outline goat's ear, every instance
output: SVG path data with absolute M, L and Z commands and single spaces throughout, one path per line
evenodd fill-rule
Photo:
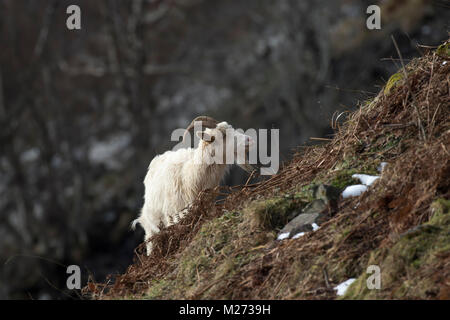
M 203 140 L 207 142 L 213 142 L 215 138 L 215 137 L 209 134 L 204 131 L 197 131 L 196 133 L 197 137 L 198 137 Z

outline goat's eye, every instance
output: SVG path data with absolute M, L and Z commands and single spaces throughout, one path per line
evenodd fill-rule
M 214 142 L 215 140 L 215 136 L 210 136 L 210 141 L 208 142 Z

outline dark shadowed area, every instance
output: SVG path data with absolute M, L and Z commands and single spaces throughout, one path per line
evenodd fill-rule
M 401 65 L 390 35 L 395 37 L 405 61 L 421 55 L 423 48 L 436 46 L 449 37 L 450 3 L 442 0 L 367 1 L 355 0 L 266 1 L 254 0 L 138 0 L 129 1 L 0 0 L 0 299 L 58 299 L 77 298 L 79 294 L 66 288 L 67 265 L 80 265 L 83 287 L 89 276 L 96 281 L 104 281 L 108 274 L 124 272 L 132 261 L 135 249 L 143 240 L 143 230 L 129 231 L 130 222 L 136 218 L 143 203 L 144 187 L 142 183 L 151 158 L 177 144 L 169 139 L 173 129 L 184 128 L 198 115 L 209 115 L 232 124 L 235 128 L 280 129 L 280 163 L 291 159 L 294 148 L 312 142 L 311 137 L 330 138 L 332 116 L 350 110 L 360 102 L 372 98 Z M 366 29 L 367 6 L 375 3 L 381 6 L 382 30 Z M 81 8 L 81 30 L 68 30 L 66 8 L 73 3 Z M 233 185 L 245 183 L 247 176 L 236 167 L 223 183 Z

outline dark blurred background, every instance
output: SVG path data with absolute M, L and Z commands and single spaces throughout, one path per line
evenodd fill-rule
M 103 281 L 108 273 L 123 272 L 132 261 L 134 248 L 142 241 L 143 231 L 129 232 L 129 224 L 138 214 L 143 202 L 143 180 L 152 157 L 172 147 L 170 136 L 173 129 L 184 127 L 197 115 L 207 114 L 229 122 L 237 128 L 280 128 L 281 161 L 288 161 L 294 148 L 309 141 L 310 137 L 326 137 L 331 134 L 330 121 L 334 112 L 355 109 L 358 103 L 374 96 L 389 77 L 400 66 L 390 35 L 395 35 L 405 60 L 421 54 L 417 44 L 434 46 L 449 37 L 450 1 L 402 0 L 371 1 L 351 0 L 266 0 L 169 0 L 99 1 L 0 0 L 0 298 L 44 299 L 78 297 L 66 288 L 66 265 L 76 264 L 82 268 L 84 286 L 89 273 L 96 281 Z M 382 7 L 382 29 L 371 31 L 365 27 L 366 9 L 372 3 Z M 66 7 L 75 3 L 81 7 L 81 30 L 68 30 Z M 245 177 L 239 169 L 234 169 L 226 181 L 227 185 L 241 183 Z

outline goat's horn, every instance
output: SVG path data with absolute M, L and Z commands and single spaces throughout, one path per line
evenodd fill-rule
M 190 133 L 194 128 L 195 122 L 201 122 L 202 128 L 215 128 L 216 126 L 219 122 L 213 118 L 208 116 L 199 116 L 195 118 L 186 129 L 186 131 L 183 137 L 183 140 L 185 140 L 186 135 Z

